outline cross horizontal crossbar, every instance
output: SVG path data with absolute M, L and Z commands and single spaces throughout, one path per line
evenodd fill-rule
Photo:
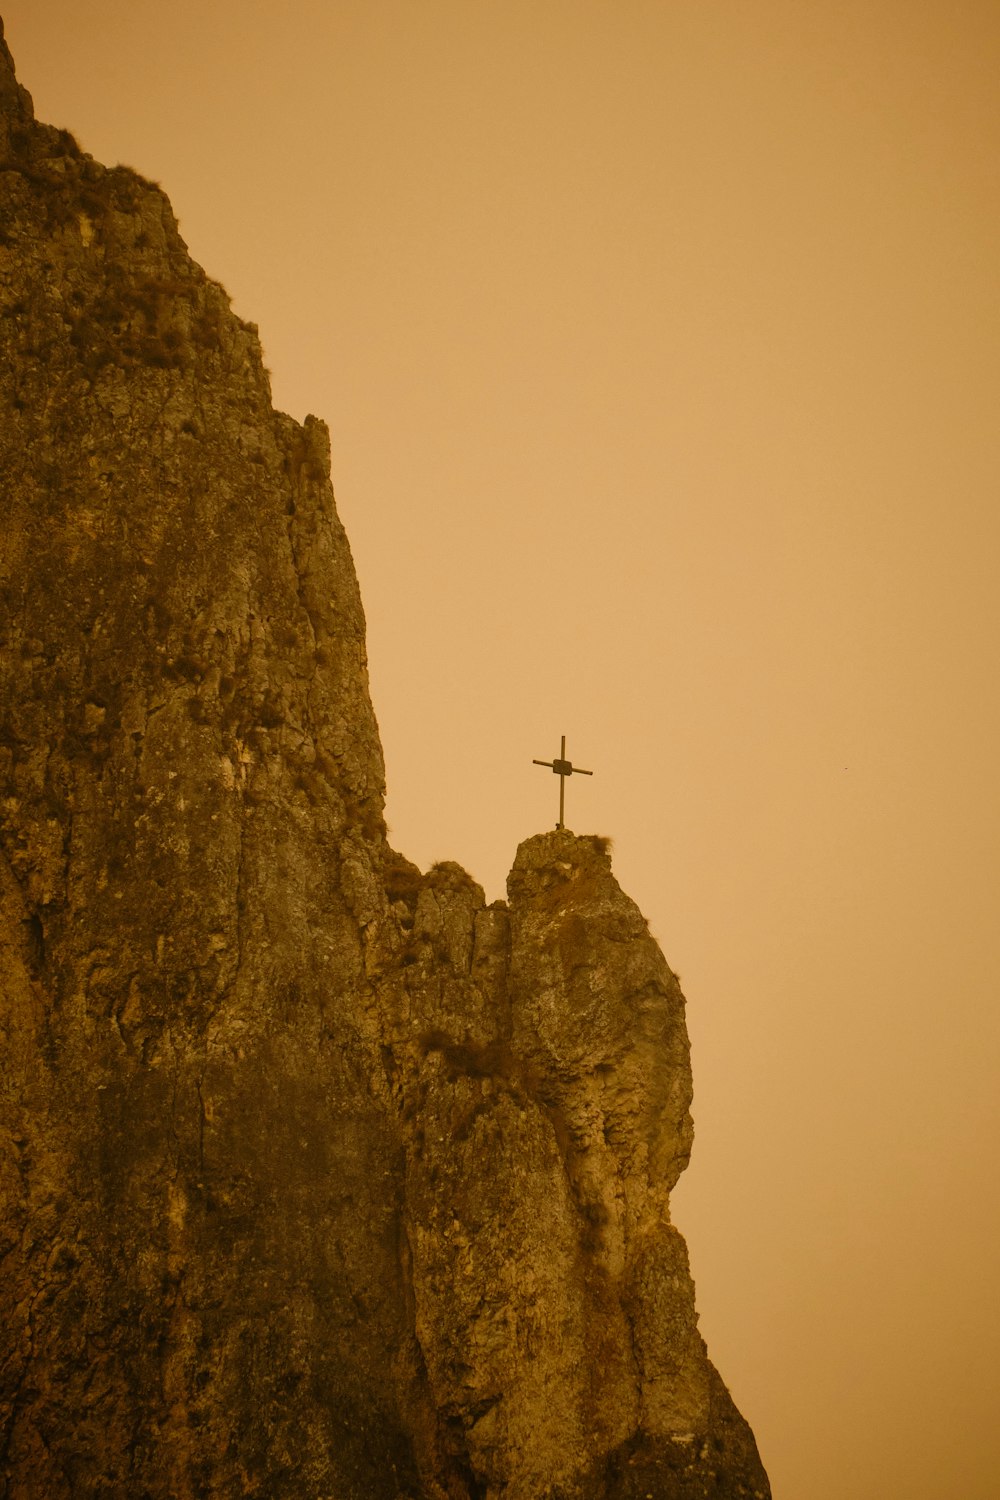
M 579 774 L 594 775 L 593 771 L 573 766 L 570 761 L 557 759 L 552 762 L 547 762 L 534 758 L 532 763 L 551 767 L 554 773 L 561 776 L 570 775 L 574 773 Z

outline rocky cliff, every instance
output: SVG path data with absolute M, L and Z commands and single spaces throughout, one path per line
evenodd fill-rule
M 422 874 L 385 842 L 382 757 L 367 687 L 363 614 L 348 545 L 333 505 L 326 428 L 273 411 L 255 329 L 232 315 L 224 292 L 190 260 L 163 192 L 128 169 L 100 167 L 65 133 L 37 123 L 0 39 L 0 472 L 0 968 L 3 1059 L 0 1090 L 0 1483 L 11 1500 L 89 1496 L 429 1500 L 767 1496 L 754 1440 L 705 1355 L 683 1241 L 669 1221 L 669 1193 L 691 1150 L 690 1076 L 682 994 L 638 910 L 615 883 L 603 841 L 558 831 L 530 838 L 517 850 L 506 903 L 485 904 L 481 888 L 453 863 Z

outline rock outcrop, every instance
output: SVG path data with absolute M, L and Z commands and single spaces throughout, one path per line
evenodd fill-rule
M 65 133 L 37 123 L 0 37 L 0 469 L 0 984 L 0 1477 L 9 1500 L 105 1495 L 154 1500 L 239 1496 L 317 1500 L 767 1496 L 754 1440 L 707 1359 L 697 1326 L 684 1242 L 669 1221 L 669 1193 L 691 1150 L 690 1077 L 683 997 L 640 913 L 615 882 L 603 841 L 557 830 L 520 845 L 504 903 L 492 903 L 456 864 L 421 872 L 387 846 L 382 816 L 384 769 L 367 686 L 363 613 L 348 545 L 333 505 L 326 427 L 273 411 L 255 329 L 233 316 L 223 290 L 190 261 L 164 193 L 129 170 L 98 165 Z

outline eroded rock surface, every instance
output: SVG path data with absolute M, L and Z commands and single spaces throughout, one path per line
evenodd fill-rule
M 555 831 L 518 849 L 506 903 L 485 904 L 480 887 L 451 863 L 422 874 L 385 843 L 382 757 L 367 688 L 363 615 L 350 553 L 332 501 L 326 428 L 273 412 L 256 334 L 188 256 L 164 193 L 129 170 L 97 165 L 65 133 L 37 123 L 0 42 L 0 456 L 4 507 L 0 549 L 0 1193 L 0 1481 L 11 1500 L 90 1496 L 474 1500 L 588 1500 L 769 1494 L 752 1437 L 704 1354 L 683 1241 L 669 1221 L 669 1193 L 691 1150 L 690 1075 L 682 993 L 640 915 L 615 882 L 603 841 Z

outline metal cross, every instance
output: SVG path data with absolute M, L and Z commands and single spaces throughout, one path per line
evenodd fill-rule
M 560 791 L 559 820 L 555 828 L 564 829 L 564 800 L 565 778 L 575 772 L 578 774 L 593 775 L 592 771 L 573 766 L 565 757 L 566 747 L 566 736 L 561 736 L 561 744 L 560 757 L 550 762 L 533 759 L 534 764 L 550 766 L 554 773 L 560 777 Z

